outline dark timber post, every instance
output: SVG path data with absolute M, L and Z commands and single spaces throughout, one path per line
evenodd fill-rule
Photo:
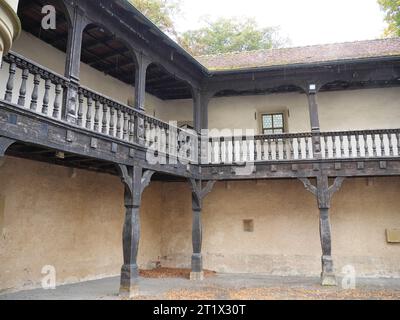
M 209 192 L 210 193 L 216 181 L 209 181 L 205 187 L 203 188 L 201 180 L 190 179 L 191 184 L 192 188 L 192 202 L 193 218 L 192 235 L 193 253 L 191 263 L 191 270 L 190 279 L 194 281 L 203 280 L 204 278 L 203 266 L 202 251 L 202 222 L 201 218 L 202 212 L 203 200 Z
M 86 21 L 84 17 L 84 12 L 77 6 L 73 7 L 72 23 L 69 30 L 66 59 L 65 74 L 66 78 L 70 80 L 68 85 L 64 93 L 63 114 L 64 119 L 71 123 L 77 123 L 78 98 L 78 93 L 80 77 L 80 72 L 81 54 L 83 31 L 86 25 Z
M 199 109 L 200 115 L 200 121 L 201 129 L 209 129 L 209 124 L 208 111 L 209 103 L 214 94 L 210 92 L 206 91 L 201 91 L 199 96 L 200 100 L 200 111 Z
M 331 232 L 331 226 L 330 222 L 329 211 L 333 194 L 339 190 L 345 178 L 340 176 L 336 178 L 333 185 L 329 187 L 329 180 L 327 175 L 320 174 L 317 178 L 317 186 L 312 185 L 308 178 L 300 178 L 306 189 L 316 196 L 320 213 L 320 237 L 322 249 L 322 259 L 321 257 L 322 267 L 321 280 L 323 286 L 336 286 L 337 284 L 334 269 L 332 255 Z
M 316 160 L 321 158 L 321 147 L 320 126 L 318 109 L 318 105 L 316 100 L 317 88 L 317 84 L 309 84 L 307 90 L 307 94 L 309 105 L 310 123 L 313 136 L 312 140 L 313 146 L 313 156 Z
M 142 194 L 144 190 L 149 184 L 154 171 L 147 171 L 143 172 L 143 168 L 139 166 L 130 167 L 123 165 L 118 165 L 118 169 L 122 180 L 125 186 L 125 191 L 124 200 L 126 211 L 125 223 L 123 230 L 123 251 L 124 263 L 121 270 L 120 295 L 132 298 L 138 295 L 139 287 L 138 288 L 139 271 L 137 261 L 141 228 L 140 227 L 140 210 Z
M 151 62 L 147 57 L 142 54 L 144 53 L 139 53 L 141 54 L 137 54 L 137 62 L 138 64 L 136 69 L 135 82 L 135 108 L 139 111 L 144 112 L 145 110 L 145 106 L 146 84 L 146 79 L 147 69 Z

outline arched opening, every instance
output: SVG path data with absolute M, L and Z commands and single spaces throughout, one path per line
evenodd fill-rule
M 164 121 L 176 121 L 178 127 L 188 128 L 190 129 L 194 128 L 193 117 L 193 94 L 191 86 L 185 81 L 168 72 L 164 67 L 157 63 L 153 63 L 148 66 L 146 76 L 146 92 L 152 97 L 148 97 L 146 105 L 146 112 L 151 115 L 161 119 Z
M 82 85 L 108 96 L 124 104 L 128 104 L 133 107 L 133 100 L 135 80 L 135 73 L 137 64 L 135 55 L 131 48 L 104 27 L 96 24 L 90 24 L 83 30 L 81 61 L 85 64 L 81 66 L 80 76 Z M 115 78 L 121 82 L 116 82 Z
M 65 64 L 65 54 L 67 47 L 69 31 L 71 22 L 68 13 L 63 2 L 58 0 L 19 0 L 18 15 L 21 21 L 23 31 L 20 37 L 14 44 L 12 50 L 60 74 L 64 74 Z M 43 28 L 42 24 L 42 20 L 48 13 L 42 13 L 42 8 L 49 5 L 55 8 L 56 20 L 55 18 L 56 25 L 54 29 L 50 28 Z M 46 46 L 49 45 L 53 48 Z

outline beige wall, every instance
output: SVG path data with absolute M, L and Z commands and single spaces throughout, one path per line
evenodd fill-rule
M 314 197 L 306 191 L 300 182 L 295 180 L 272 180 L 257 182 L 242 182 L 218 183 L 213 191 L 206 199 L 203 213 L 204 233 L 203 248 L 205 268 L 221 272 L 248 273 L 252 272 L 279 275 L 295 275 L 318 276 L 321 271 L 320 262 L 321 252 L 319 236 L 318 211 Z M 387 276 L 400 277 L 400 245 L 390 245 L 386 243 L 385 233 L 387 229 L 400 228 L 400 178 L 375 178 L 373 179 L 350 179 L 346 181 L 341 191 L 335 195 L 331 211 L 333 231 L 333 253 L 337 270 L 339 275 L 344 265 L 354 265 L 358 276 Z M 169 184 L 164 187 L 164 192 L 171 195 L 164 205 L 168 214 L 164 215 L 163 224 L 162 247 L 163 264 L 167 266 L 189 267 L 191 252 L 191 239 L 190 190 L 185 184 Z M 255 228 L 253 233 L 243 232 L 243 221 L 247 219 L 254 219 Z
M 387 88 L 385 89 L 371 89 L 329 92 L 322 92 L 318 94 L 318 100 L 321 131 L 356 130 L 369 129 L 400 128 L 400 88 Z M 269 113 L 282 112 L 286 114 L 288 131 L 293 133 L 310 131 L 310 123 L 307 97 L 303 94 L 292 93 L 288 94 L 280 94 L 248 96 L 216 98 L 212 99 L 209 105 L 209 129 L 252 129 L 261 134 L 261 113 Z M 178 102 L 170 102 L 166 112 L 161 114 L 163 118 L 173 118 L 176 114 L 183 115 L 188 108 L 190 101 L 182 101 Z
M 11 288 L 28 288 L 40 285 L 42 266 L 49 265 L 56 267 L 58 283 L 66 283 L 118 275 L 122 264 L 122 231 L 124 219 L 123 186 L 117 177 L 80 170 L 75 170 L 48 164 L 7 157 L 0 171 L 0 291 Z M 159 184 L 154 183 L 144 194 L 141 214 L 143 231 L 139 259 L 140 267 L 150 268 L 160 258 L 161 224 L 161 189 Z
M 117 177 L 79 170 L 74 171 L 63 167 L 7 157 L 0 171 L 0 290 L 30 288 L 39 285 L 42 278 L 41 271 L 44 265 L 56 266 L 58 283 L 66 283 L 118 275 L 122 262 L 122 249 L 121 238 L 124 216 L 122 184 Z M 277 275 L 295 275 L 318 276 L 320 272 L 320 258 L 321 254 L 318 225 L 318 212 L 315 199 L 297 180 L 269 180 L 271 181 L 217 183 L 215 188 L 205 201 L 203 214 L 204 232 L 204 268 L 230 273 L 263 273 Z M 333 252 L 338 275 L 344 265 L 354 265 L 358 276 L 381 276 L 400 277 L 400 245 L 386 244 L 385 229 L 400 229 L 400 179 L 396 178 L 348 179 L 341 190 L 334 197 L 331 213 L 332 218 Z M 141 211 L 142 227 L 139 262 L 141 268 L 152 268 L 158 260 L 166 267 L 189 267 L 192 249 L 191 238 L 191 195 L 188 183 L 153 183 L 145 192 Z M 243 232 L 243 221 L 247 219 L 254 219 L 255 229 L 253 233 Z

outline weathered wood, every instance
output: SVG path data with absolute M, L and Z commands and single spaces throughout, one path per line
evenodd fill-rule
M 322 250 L 322 256 L 321 260 L 322 264 L 322 274 L 321 272 L 322 285 L 331 286 L 336 284 L 336 279 L 334 271 L 332 255 L 331 234 L 331 227 L 329 215 L 329 211 L 333 194 L 339 190 L 345 178 L 343 177 L 337 177 L 334 182 L 333 185 L 329 186 L 329 181 L 328 176 L 321 174 L 316 177 L 317 181 L 317 186 L 313 185 L 308 178 L 298 178 L 304 185 L 307 190 L 316 196 L 320 213 L 320 234 Z
M 138 295 L 138 287 L 139 271 L 137 263 L 137 258 L 139 247 L 139 243 L 141 230 L 140 225 L 140 212 L 141 200 L 144 189 L 149 185 L 152 175 L 156 172 L 152 171 L 147 171 L 143 172 L 143 168 L 140 166 L 129 167 L 124 165 L 117 165 L 120 176 L 125 188 L 124 202 L 126 210 L 126 214 L 123 232 L 123 251 L 124 263 L 121 269 L 121 274 L 120 295 L 132 297 Z
M 211 192 L 216 182 L 217 181 L 208 181 L 204 188 L 201 180 L 189 179 L 192 189 L 192 205 L 193 217 L 192 234 L 192 238 L 193 252 L 191 265 L 192 267 L 191 280 L 201 280 L 204 278 L 203 271 L 202 244 L 202 223 L 201 218 L 203 203 L 204 198 Z

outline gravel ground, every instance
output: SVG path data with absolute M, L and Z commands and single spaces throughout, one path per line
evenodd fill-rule
M 355 290 L 343 290 L 341 286 L 325 288 L 320 286 L 318 278 L 295 277 L 278 277 L 254 274 L 216 274 L 210 271 L 206 271 L 206 280 L 199 282 L 192 282 L 188 280 L 190 271 L 183 269 L 159 269 L 152 271 L 141 271 L 140 295 L 136 300 L 328 300 L 400 300 L 400 279 L 357 279 L 357 285 Z M 0 295 L 0 300 L 118 300 L 119 277 L 87 282 L 71 285 L 60 286 L 55 290 L 34 290 Z

